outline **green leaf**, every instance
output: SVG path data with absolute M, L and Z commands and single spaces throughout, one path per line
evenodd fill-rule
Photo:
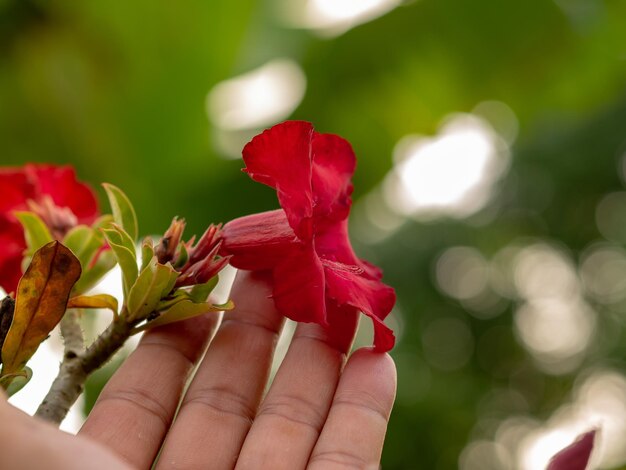
M 81 263 L 82 271 L 81 279 L 77 282 L 74 288 L 74 294 L 85 292 L 94 285 L 111 269 L 115 266 L 116 262 L 115 256 L 108 250 L 102 250 L 104 243 L 104 238 L 100 230 L 96 230 L 87 226 L 81 225 L 70 230 L 63 240 L 63 244 L 72 250 Z
M 13 319 L 2 348 L 2 375 L 15 373 L 21 370 L 37 349 L 40 343 L 45 340 L 64 315 L 68 299 L 73 286 L 79 278 L 81 273 L 80 263 L 70 250 L 56 240 L 39 249 L 33 256 L 32 262 L 19 282 Z
M 130 249 L 122 244 L 121 237 L 118 231 L 103 229 L 102 231 L 110 246 L 119 264 L 122 271 L 122 276 L 123 288 L 125 299 L 127 299 L 131 288 L 136 281 L 138 276 L 138 269 L 136 255 L 135 251 Z
M 189 294 L 191 299 L 195 302 L 205 302 L 217 284 L 219 280 L 219 276 L 217 274 L 204 284 L 198 284 L 193 286 Z
M 16 373 L 3 376 L 0 380 L 0 384 L 5 390 L 9 398 L 10 397 L 21 390 L 31 379 L 33 374 L 31 369 L 26 366 L 21 371 Z
M 187 262 L 189 258 L 189 253 L 185 244 L 180 242 L 179 247 L 179 254 L 176 260 L 174 267 L 178 269 L 183 267 Z
M 47 226 L 39 216 L 32 212 L 15 212 L 15 214 L 24 229 L 25 238 L 27 246 L 27 255 L 30 256 L 40 248 L 50 242 L 54 240 Z
M 213 304 L 213 307 L 218 310 L 223 311 L 229 311 L 234 309 L 235 308 L 235 304 L 233 300 L 229 300 L 224 303 L 220 304 Z
M 150 237 L 146 237 L 142 244 L 142 255 L 141 272 L 147 267 L 151 260 L 154 255 L 154 248 L 153 241 Z
M 94 256 L 104 244 L 104 238 L 100 232 L 84 225 L 79 225 L 68 232 L 63 240 L 63 244 L 70 249 L 79 260 L 84 271 L 87 269 Z
M 231 302 L 221 305 L 214 305 L 207 302 L 195 303 L 190 300 L 182 300 L 163 312 L 158 318 L 143 325 L 133 330 L 133 334 L 137 333 L 146 329 L 171 323 L 187 319 L 210 312 L 218 312 L 224 310 L 231 310 L 235 305 Z
M 170 263 L 167 263 L 166 266 L 171 270 L 170 272 L 170 276 L 169 281 L 164 288 L 162 294 L 162 298 L 166 297 L 169 294 L 174 290 L 175 284 L 180 274 L 180 273 L 173 269 Z
M 84 271 L 79 280 L 75 285 L 73 291 L 75 294 L 87 292 L 97 284 L 107 272 L 109 272 L 117 263 L 117 259 L 113 251 L 108 249 L 99 253 L 95 263 L 91 264 L 87 271 Z
M 103 185 L 110 203 L 112 210 L 114 221 L 128 233 L 133 242 L 137 239 L 138 233 L 138 224 L 135 211 L 129 199 L 120 189 L 113 185 L 106 183 Z
M 159 303 L 155 309 L 157 311 L 163 311 L 168 309 L 177 303 L 186 300 L 191 300 L 188 292 L 182 289 L 178 289 L 170 296 L 164 297 Z
M 169 286 L 172 285 L 172 277 L 175 280 L 178 274 L 170 265 L 163 265 L 158 263 L 156 257 L 153 257 L 148 265 L 141 273 L 132 287 L 128 296 L 126 308 L 129 321 L 140 320 L 145 318 L 152 312 L 153 312 L 162 298 L 167 295 Z
M 70 298 L 66 307 L 69 308 L 103 309 L 108 309 L 112 311 L 117 318 L 118 311 L 118 302 L 116 298 L 107 294 L 96 294 L 98 295 L 82 296 L 78 296 Z
M 92 228 L 96 230 L 100 229 L 101 228 L 108 228 L 111 224 L 115 222 L 114 217 L 110 214 L 104 214 L 97 218 L 93 224 L 92 223 Z
M 115 243 L 125 247 L 131 252 L 136 253 L 136 249 L 135 243 L 130 236 L 122 227 L 114 223 L 109 226 L 111 228 L 105 228 L 101 229 L 104 234 L 108 232 L 109 238 Z

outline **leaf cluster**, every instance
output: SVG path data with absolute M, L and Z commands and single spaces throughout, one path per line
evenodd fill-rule
M 129 334 L 206 313 L 232 309 L 232 302 L 216 306 L 207 299 L 218 281 L 217 274 L 206 283 L 178 289 L 175 285 L 180 273 L 172 263 L 160 263 L 152 241 L 149 237 L 143 241 L 140 261 L 137 251 L 138 223 L 135 211 L 128 197 L 118 187 L 104 183 L 104 188 L 113 213 L 102 216 L 91 226 L 79 225 L 70 230 L 61 241 L 54 240 L 49 229 L 41 218 L 32 212 L 18 212 L 17 216 L 24 229 L 27 246 L 24 256 L 25 272 L 19 283 L 15 300 L 9 297 L 3 300 L 0 318 L 0 336 L 1 360 L 0 385 L 10 394 L 20 390 L 30 379 L 32 372 L 26 365 L 39 346 L 62 319 L 68 309 L 109 309 L 113 314 L 113 324 L 121 323 L 129 326 Z M 123 302 L 108 294 L 88 294 L 89 290 L 95 285 L 116 265 L 120 267 L 123 290 Z

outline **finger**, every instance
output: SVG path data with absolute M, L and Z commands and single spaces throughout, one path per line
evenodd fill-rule
M 255 414 L 268 378 L 274 350 L 284 318 L 278 314 L 270 297 L 271 287 L 264 277 L 257 273 L 239 271 L 231 295 L 236 305 L 235 310 L 226 314 L 223 322 L 208 350 L 187 392 L 176 420 L 167 438 L 156 468 L 176 469 L 206 469 L 209 462 L 212 469 L 232 468 Z
M 218 316 L 212 313 L 202 316 L 156 328 L 146 333 L 135 350 L 106 385 L 80 433 L 103 443 L 134 466 L 149 469 L 170 426 L 185 385 L 194 366 L 201 356 L 217 324 Z
M 396 369 L 390 355 L 373 352 L 370 348 L 363 348 L 355 352 L 350 358 L 342 375 L 325 425 L 311 456 L 308 470 L 344 470 L 357 468 L 371 470 L 378 470 L 386 430 L 396 391 Z
M 4 401 L 4 396 L 0 400 L 0 448 L 1 462 L 0 467 L 4 469 L 35 469 L 39 468 L 73 470 L 85 469 L 102 470 L 112 469 L 131 470 L 130 466 L 125 463 L 106 448 L 85 438 L 78 438 L 59 430 L 43 420 L 36 419 L 18 410 Z
M 298 325 L 288 352 L 257 415 L 243 447 L 237 463 L 237 469 L 293 469 L 304 468 L 326 419 L 345 359 L 351 344 L 357 321 L 355 313 L 351 312 L 346 315 L 345 321 L 348 325 L 338 330 L 326 329 L 314 324 L 302 324 Z M 336 331 L 349 331 L 353 334 L 336 336 Z

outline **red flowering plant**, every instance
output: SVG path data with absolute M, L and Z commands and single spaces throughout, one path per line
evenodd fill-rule
M 156 246 L 149 237 L 142 242 L 140 259 L 136 247 L 138 232 L 137 216 L 127 196 L 116 186 L 103 184 L 113 213 L 99 216 L 95 194 L 89 186 L 76 180 L 74 170 L 69 167 L 26 165 L 24 168 L 0 169 L 0 283 L 11 294 L 3 299 L 0 308 L 0 385 L 11 395 L 27 383 L 32 373 L 26 363 L 56 325 L 60 324 L 65 344 L 65 351 L 58 375 L 37 412 L 39 416 L 59 424 L 81 392 L 87 376 L 108 361 L 130 336 L 147 328 L 172 322 L 213 311 L 232 309 L 232 304 L 214 305 L 208 298 L 217 281 L 217 273 L 228 263 L 228 257 L 217 256 L 221 241 L 220 227 L 211 225 L 198 243 L 181 241 L 185 221 L 176 219 Z M 91 308 L 103 308 L 113 311 L 112 322 L 90 346 L 85 346 L 80 321 L 80 311 Z M 123 302 L 107 294 L 90 295 L 88 291 L 116 264 L 120 266 L 124 296 Z
M 11 395 L 26 383 L 32 374 L 25 364 L 58 323 L 66 346 L 59 373 L 36 415 L 59 424 L 82 390 L 87 376 L 108 361 L 130 336 L 149 328 L 202 314 L 232 309 L 232 302 L 216 305 L 209 299 L 222 268 L 229 263 L 240 269 L 271 271 L 273 278 L 273 298 L 278 311 L 297 321 L 317 323 L 327 328 L 331 337 L 344 344 L 351 343 L 360 311 L 372 319 L 374 326 L 374 346 L 377 351 L 389 351 L 394 345 L 394 334 L 383 322 L 395 303 L 395 291 L 381 282 L 381 270 L 355 256 L 348 237 L 347 222 L 350 209 L 355 156 L 349 143 L 337 136 L 316 133 L 307 122 L 285 122 L 258 135 L 243 150 L 246 172 L 255 180 L 275 188 L 282 209 L 235 219 L 224 226 L 210 225 L 200 239 L 183 240 L 185 221 L 176 217 L 156 244 L 149 236 L 138 246 L 138 220 L 129 198 L 117 186 L 103 184 L 112 213 L 99 216 L 95 194 L 86 184 L 77 181 L 73 169 L 48 165 L 0 170 L 0 283 L 8 293 L 0 307 L 0 385 Z M 112 310 L 112 321 L 90 346 L 85 345 L 81 328 L 81 312 L 94 308 Z M 90 290 L 114 265 L 119 265 L 123 290 L 123 301 L 106 294 L 90 294 Z
M 40 165 L 28 164 L 20 168 L 0 168 L 0 285 L 7 293 L 15 290 L 22 273 L 23 252 L 26 248 L 25 236 L 20 219 L 27 223 L 37 219 L 43 221 L 51 236 L 61 241 L 71 229 L 81 224 L 91 225 L 99 215 L 97 200 L 91 188 L 77 180 L 73 168 L 66 166 Z M 32 211 L 32 215 L 28 215 L 23 211 Z
M 381 270 L 355 256 L 348 237 L 347 223 L 351 204 L 352 178 L 357 160 L 349 143 L 336 135 L 316 133 L 309 122 L 289 121 L 275 126 L 252 139 L 243 150 L 245 169 L 252 179 L 275 189 L 282 209 L 243 217 L 229 222 L 224 227 L 221 254 L 232 256 L 230 263 L 235 267 L 247 270 L 271 270 L 273 277 L 273 298 L 277 309 L 287 317 L 300 322 L 313 322 L 327 327 L 339 341 L 349 341 L 354 332 L 354 320 L 360 310 L 372 320 L 374 327 L 374 348 L 379 351 L 389 351 L 395 343 L 393 332 L 383 322 L 395 303 L 395 290 L 381 282 Z

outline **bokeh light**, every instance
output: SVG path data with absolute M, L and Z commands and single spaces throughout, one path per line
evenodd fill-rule
M 257 128 L 269 125 L 286 117 L 297 107 L 304 95 L 306 84 L 306 79 L 301 69 L 295 62 L 285 59 L 275 59 L 256 69 L 245 74 L 220 83 L 213 88 L 208 96 L 207 104 L 210 116 L 214 124 L 218 127 L 225 130 L 235 130 Z
M 538 361 L 541 367 L 551 373 L 564 373 L 569 372 L 579 365 L 582 360 L 581 353 L 590 345 L 595 324 L 595 312 L 579 300 L 572 301 L 567 299 L 557 298 L 533 300 L 523 304 L 515 313 L 515 325 L 523 343 Z
M 484 292 L 488 285 L 488 264 L 478 250 L 468 247 L 453 247 L 448 249 L 438 258 L 436 266 L 436 275 L 437 285 L 448 295 L 460 300 L 469 299 L 477 297 Z
M 222 82 L 213 87 L 207 97 L 207 112 L 217 131 L 216 142 L 225 154 L 236 157 L 240 155 L 241 148 L 249 138 L 263 128 L 288 117 L 302 101 L 306 88 L 306 78 L 300 66 L 294 61 L 287 59 L 275 59 L 254 70 Z
M 515 313 L 515 326 L 522 341 L 543 369 L 551 373 L 565 373 L 571 371 L 580 364 L 583 358 L 582 353 L 590 344 L 595 326 L 595 313 L 581 297 L 580 284 L 573 264 L 563 252 L 546 244 L 534 244 L 522 249 L 517 253 L 513 266 L 514 281 L 519 296 L 524 300 Z
M 282 15 L 289 24 L 296 27 L 307 28 L 313 30 L 322 36 L 326 37 L 339 35 L 358 25 L 376 18 L 390 11 L 400 4 L 402 0 L 284 0 L 281 4 L 283 8 Z
M 596 221 L 599 231 L 607 239 L 619 243 L 626 243 L 626 192 L 615 192 L 606 195 L 598 204 L 596 210 Z
M 587 249 L 583 255 L 580 272 L 585 289 L 588 295 L 598 302 L 606 304 L 610 304 L 624 300 L 626 297 L 626 251 L 619 246 L 605 243 L 596 243 Z
M 528 246 L 520 250 L 515 258 L 513 268 L 513 274 L 516 290 L 521 297 L 530 300 L 549 298 L 558 298 L 567 299 L 571 298 L 579 293 L 578 281 L 573 263 L 568 259 L 564 253 L 544 243 L 539 243 Z
M 426 220 L 445 215 L 456 217 L 465 217 L 481 209 L 489 200 L 493 185 L 507 168 L 509 155 L 506 144 L 496 133 L 487 121 L 472 115 L 458 115 L 449 117 L 443 125 L 437 137 L 429 138 L 414 136 L 407 136 L 398 143 L 394 151 L 395 166 L 393 172 L 387 176 L 384 186 L 386 200 L 390 207 L 399 213 Z
M 508 470 L 514 468 L 507 450 L 501 445 L 496 442 L 490 441 L 474 441 L 465 448 L 459 458 L 459 470 Z

